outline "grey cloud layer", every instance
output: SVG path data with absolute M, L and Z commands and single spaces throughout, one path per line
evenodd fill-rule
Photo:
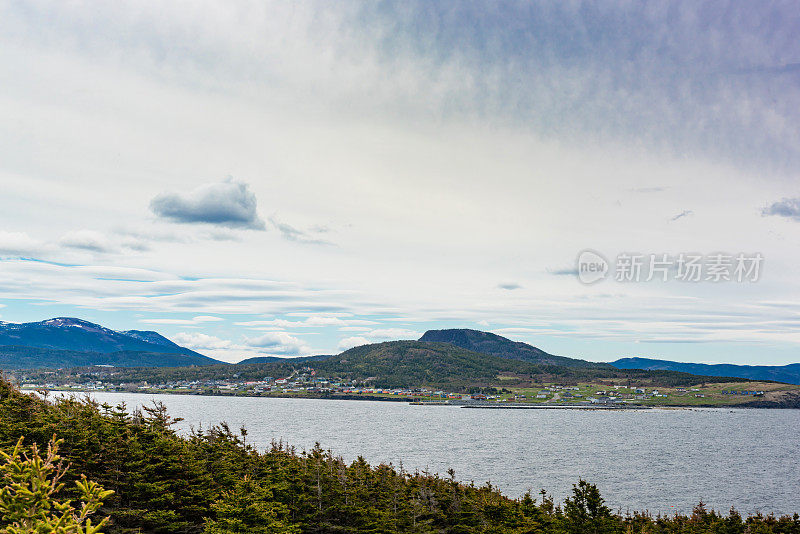
M 751 4 L 728 1 L 699 4 L 692 2 L 553 2 L 433 3 L 421 1 L 401 4 L 369 4 L 366 9 L 382 23 L 369 25 L 390 63 L 395 52 L 410 50 L 436 67 L 457 66 L 464 76 L 455 105 L 494 113 L 500 110 L 532 125 L 542 134 L 579 138 L 586 135 L 619 141 L 635 139 L 638 144 L 677 152 L 787 168 L 800 166 L 800 71 L 796 68 L 800 47 L 796 32 L 800 24 L 800 12 L 790 3 Z
M 227 3 L 212 10 L 159 6 L 154 9 L 122 3 L 95 6 L 90 20 L 72 4 L 54 3 L 36 10 L 9 8 L 5 14 L 18 37 L 62 44 L 90 55 L 120 54 L 137 59 L 134 67 L 147 71 L 163 70 L 197 84 L 199 71 L 225 91 L 275 89 L 363 112 L 392 112 L 403 118 L 442 116 L 477 118 L 521 125 L 547 137 L 622 143 L 758 165 L 795 169 L 800 165 L 800 42 L 797 38 L 800 12 L 792 2 L 754 3 L 729 1 L 707 2 L 432 2 L 423 0 L 391 3 L 340 2 L 334 11 L 324 2 L 239 4 Z M 307 92 L 308 85 L 325 89 Z
M 266 228 L 264 221 L 258 215 L 256 198 L 246 183 L 229 180 L 223 182 L 204 185 L 190 192 L 185 193 L 169 192 L 158 195 L 151 201 L 150 208 L 158 216 L 171 221 L 181 223 L 204 223 L 236 228 L 262 230 Z

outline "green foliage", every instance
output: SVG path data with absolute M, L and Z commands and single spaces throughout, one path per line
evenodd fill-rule
M 336 533 L 499 534 L 646 533 L 650 534 L 763 533 L 800 534 L 800 517 L 743 516 L 733 511 L 725 516 L 699 506 L 692 515 L 655 516 L 644 513 L 621 515 L 609 511 L 596 486 L 581 480 L 561 507 L 544 492 L 539 499 L 526 495 L 519 499 L 507 498 L 491 485 L 460 484 L 452 471 L 445 478 L 425 472 L 410 473 L 390 465 L 369 465 L 362 457 L 350 464 L 318 446 L 302 453 L 280 443 L 261 453 L 246 443 L 246 431 L 233 432 L 225 423 L 181 438 L 172 429 L 173 420 L 161 404 L 129 413 L 123 405 L 112 407 L 87 400 L 58 399 L 51 403 L 22 393 L 0 380 L 0 447 L 16 462 L 24 462 L 18 439 L 22 434 L 37 444 L 45 444 L 56 431 L 61 439 L 59 453 L 72 462 L 68 467 L 58 467 L 53 455 L 44 485 L 40 474 L 36 486 L 50 496 L 62 490 L 68 500 L 59 502 L 58 507 L 78 499 L 85 503 L 70 513 L 80 518 L 81 510 L 97 511 L 103 499 L 102 513 L 112 517 L 103 530 L 109 534 L 158 533 L 190 534 L 275 533 L 287 534 Z M 114 493 L 105 492 L 79 475 L 83 474 Z M 42 508 L 45 515 L 58 515 L 62 508 Z
M 599 534 L 616 532 L 617 523 L 612 516 L 610 509 L 605 505 L 597 487 L 581 479 L 578 484 L 573 486 L 573 496 L 564 501 L 564 521 L 567 531 L 571 534 Z
M 254 481 L 250 476 L 245 476 L 234 484 L 234 488 L 226 492 L 210 507 L 215 517 L 206 523 L 204 534 L 294 534 L 300 532 L 300 527 L 288 521 L 289 510 L 286 505 L 275 500 L 272 490 L 268 484 Z
M 113 491 L 105 490 L 95 482 L 89 480 L 84 476 L 74 484 L 82 502 L 78 508 L 73 507 L 71 500 L 56 500 L 56 495 L 65 487 L 61 480 L 65 473 L 65 469 L 58 454 L 59 441 L 54 438 L 49 442 L 46 455 L 43 459 L 36 444 L 32 445 L 29 453 L 23 451 L 23 437 L 20 437 L 11 453 L 0 451 L 5 462 L 0 468 L 4 487 L 0 491 L 0 514 L 3 534 L 53 533 L 60 534 L 100 534 L 100 530 L 107 522 L 109 518 L 103 518 L 93 525 L 91 517 L 101 507 L 103 500 L 112 495 Z

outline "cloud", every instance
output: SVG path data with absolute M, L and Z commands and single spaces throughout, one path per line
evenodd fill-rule
M 670 222 L 675 221 L 684 217 L 685 217 L 692 215 L 695 213 L 691 210 L 685 210 L 670 219 Z
M 36 240 L 32 238 L 25 232 L 16 232 L 0 231 L 0 255 L 26 255 L 33 254 L 40 250 L 42 244 Z
M 338 346 L 339 350 L 345 350 L 375 342 L 384 341 L 393 341 L 399 339 L 418 339 L 422 334 L 413 330 L 408 330 L 401 328 L 380 328 L 378 329 L 369 331 L 357 336 L 351 336 L 340 340 Z
M 338 344 L 338 350 L 347 350 L 354 347 L 368 344 L 371 342 L 364 337 L 358 336 L 354 336 L 341 339 Z
M 237 326 L 253 327 L 299 328 L 340 326 L 341 327 L 374 325 L 379 324 L 375 321 L 360 319 L 356 319 L 342 318 L 330 315 L 315 315 L 308 317 L 302 321 L 294 321 L 283 319 L 258 320 L 238 322 L 234 323 Z
M 333 244 L 329 241 L 315 237 L 308 232 L 304 231 L 278 220 L 274 217 L 270 217 L 269 220 L 273 227 L 280 232 L 281 236 L 286 240 L 305 244 L 328 245 Z M 327 227 L 315 226 L 310 231 L 314 233 L 328 233 Z
M 420 332 L 412 330 L 397 328 L 387 328 L 383 329 L 376 329 L 363 333 L 359 337 L 363 339 L 365 338 L 374 341 L 384 341 L 404 339 L 417 339 L 421 336 Z
M 102 253 L 112 252 L 117 249 L 108 238 L 103 233 L 91 230 L 82 230 L 72 231 L 63 235 L 60 240 L 60 244 L 65 247 L 76 249 Z
M 192 319 L 196 322 L 213 322 L 222 321 L 223 319 L 219 317 L 202 315 L 203 316 L 197 316 Z
M 577 276 L 578 272 L 576 268 L 561 268 L 557 269 L 548 269 L 547 272 L 552 275 L 561 276 Z
M 150 319 L 140 319 L 139 322 L 147 324 L 176 325 L 197 325 L 203 323 L 221 321 L 224 319 L 213 316 L 197 316 L 190 319 L 160 318 Z
M 244 343 L 238 343 L 207 334 L 187 332 L 181 332 L 171 337 L 173 341 L 181 345 L 221 360 L 231 362 L 238 362 L 245 358 L 268 354 L 279 356 L 297 356 L 311 353 L 311 349 L 303 342 L 285 332 L 272 332 L 256 338 L 245 338 Z
M 800 198 L 785 198 L 780 201 L 774 203 L 762 209 L 762 216 L 778 216 L 790 218 L 796 221 L 800 221 Z
M 229 179 L 222 182 L 203 185 L 187 193 L 168 192 L 162 193 L 152 199 L 150 206 L 151 212 L 164 219 L 179 223 L 201 223 L 212 224 L 226 227 L 259 230 L 265 230 L 265 223 L 257 214 L 257 199 L 246 183 Z
M 247 346 L 256 348 L 270 354 L 295 356 L 308 353 L 310 350 L 304 342 L 297 338 L 285 332 L 270 332 L 258 337 L 245 339 Z
M 233 342 L 209 335 L 200 333 L 195 333 L 181 332 L 172 336 L 172 341 L 180 345 L 197 351 L 208 350 L 221 350 L 235 348 L 235 344 Z
M 499 289 L 510 290 L 514 290 L 522 288 L 521 284 L 511 282 L 513 283 L 502 283 L 497 286 Z

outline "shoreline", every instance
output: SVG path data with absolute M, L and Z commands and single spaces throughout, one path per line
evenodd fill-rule
M 421 406 L 440 406 L 475 409 L 548 410 L 562 410 L 566 409 L 610 411 L 638 411 L 656 409 L 682 409 L 705 408 L 732 409 L 800 409 L 800 403 L 781 403 L 766 401 L 762 403 L 754 402 L 726 405 L 699 404 L 683 405 L 639 405 L 629 404 L 617 405 L 541 404 L 509 404 L 456 401 L 451 402 L 434 400 L 424 397 L 393 398 L 371 395 L 356 395 L 350 394 L 334 395 L 240 395 L 224 393 L 203 392 L 155 391 L 121 391 L 95 390 L 49 389 L 47 393 L 65 393 L 82 394 L 101 393 L 122 394 L 155 395 L 195 396 L 208 397 L 308 399 L 325 400 L 344 400 L 390 402 Z M 36 393 L 42 391 L 38 389 L 23 389 L 19 391 Z

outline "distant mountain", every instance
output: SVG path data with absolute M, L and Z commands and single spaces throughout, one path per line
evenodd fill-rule
M 448 343 L 472 351 L 504 358 L 524 361 L 538 364 L 571 367 L 608 367 L 607 364 L 589 362 L 584 360 L 552 355 L 538 348 L 523 342 L 516 342 L 492 333 L 469 329 L 428 330 L 418 341 Z
M 22 346 L 103 353 L 123 351 L 133 351 L 175 353 L 198 355 L 198 353 L 177 345 L 155 332 L 134 330 L 126 332 L 117 331 L 83 320 L 75 318 L 60 317 L 39 322 L 23 323 L 7 323 L 0 325 L 0 345 L 13 346 Z
M 39 322 L 21 323 L 0 322 L 0 368 L 63 367 L 78 365 L 98 364 L 124 366 L 206 365 L 220 362 L 174 343 L 156 332 L 135 330 L 127 331 L 117 331 L 77 318 L 60 317 Z
M 5 370 L 20 369 L 49 368 L 54 369 L 102 365 L 118 367 L 171 367 L 204 366 L 222 363 L 207 356 L 186 354 L 125 351 L 104 353 L 84 351 L 76 351 L 30 347 L 0 346 L 0 368 Z
M 744 378 L 752 380 L 765 380 L 796 384 L 800 384 L 800 363 L 783 366 L 756 366 L 725 364 L 710 364 L 688 363 L 635 357 L 619 359 L 610 364 L 619 369 L 667 370 L 684 372 L 699 375 L 722 377 L 731 377 Z

